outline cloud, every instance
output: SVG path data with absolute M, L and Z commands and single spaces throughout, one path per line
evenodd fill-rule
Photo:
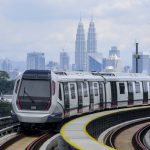
M 149 49 L 150 22 L 148 21 L 150 17 L 150 9 L 149 11 L 150 4 L 150 0 L 119 0 L 94 0 L 90 1 L 84 0 L 39 0 L 0 0 L 0 18 L 1 22 L 0 27 L 0 47 L 1 57 L 8 57 L 14 59 L 26 60 L 26 53 L 30 51 L 40 51 L 45 53 L 47 61 L 50 60 L 55 60 L 59 61 L 59 52 L 64 48 L 71 56 L 72 63 L 74 59 L 75 38 L 79 17 L 81 12 L 86 35 L 87 36 L 88 27 L 90 19 L 91 14 L 93 14 L 97 32 L 98 38 L 98 50 L 106 56 L 108 55 L 108 51 L 112 45 L 116 45 L 124 55 L 125 51 L 127 57 L 132 54 L 132 50 L 134 50 L 134 44 L 135 38 L 142 43 L 141 46 L 144 49 Z M 127 62 L 131 61 L 126 59 Z

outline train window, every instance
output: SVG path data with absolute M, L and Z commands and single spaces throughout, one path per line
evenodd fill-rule
M 17 94 L 18 89 L 20 81 L 20 79 L 19 79 L 16 84 L 15 93 Z
M 84 97 L 88 97 L 87 87 L 87 83 L 83 82 L 83 87 L 84 93 Z
M 143 84 L 143 90 L 144 92 L 148 92 L 148 89 L 147 82 L 144 81 Z
M 62 96 L 61 85 L 59 83 L 59 98 L 62 102 Z
M 94 83 L 94 86 L 95 96 L 98 96 L 98 84 L 96 83 Z
M 132 82 L 128 82 L 128 92 L 131 93 L 133 92 L 133 86 Z
M 99 89 L 100 95 L 100 99 L 103 99 L 103 87 L 102 83 L 99 83 Z
M 93 88 L 93 82 L 89 82 L 90 95 L 90 103 L 93 103 L 94 99 Z
M 64 96 L 65 102 L 68 102 L 69 100 L 69 94 L 68 83 L 64 83 Z
M 141 92 L 140 87 L 140 83 L 139 82 L 135 82 L 135 87 L 136 93 L 140 93 Z
M 119 83 L 120 93 L 121 94 L 125 94 L 125 84 L 123 83 Z
M 71 96 L 72 99 L 75 99 L 75 85 L 74 84 L 70 84 Z

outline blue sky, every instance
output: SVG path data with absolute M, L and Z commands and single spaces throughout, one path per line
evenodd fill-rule
M 77 27 L 79 20 L 81 14 L 84 27 L 86 35 L 87 36 L 88 27 L 91 15 L 92 13 L 96 27 L 98 42 L 98 51 L 103 53 L 105 57 L 108 55 L 108 51 L 111 46 L 117 46 L 121 51 L 121 56 L 124 62 L 123 64 L 131 64 L 131 55 L 135 48 L 134 43 L 136 41 L 140 43 L 140 50 L 150 51 L 150 0 L 0 0 L 0 54 L 1 52 L 0 58 L 9 58 L 13 60 L 26 60 L 26 52 L 37 51 L 44 52 L 46 57 L 46 61 L 53 60 L 59 61 L 59 53 L 63 48 L 70 54 L 72 63 L 74 59 L 75 38 Z

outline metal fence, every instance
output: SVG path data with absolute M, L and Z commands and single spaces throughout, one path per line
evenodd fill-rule
M 90 135 L 97 140 L 100 134 L 107 129 L 118 124 L 128 121 L 135 119 L 146 117 L 149 117 L 150 115 L 150 108 L 146 107 L 148 108 L 137 109 L 135 110 L 123 111 L 111 114 L 101 117 L 95 120 L 94 120 L 88 124 L 86 129 L 89 134 Z

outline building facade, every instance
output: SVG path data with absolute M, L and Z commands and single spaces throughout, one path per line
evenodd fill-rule
M 99 72 L 102 71 L 102 54 L 98 53 L 97 50 L 97 45 L 96 30 L 95 25 L 93 21 L 93 19 L 91 19 L 88 30 L 87 45 L 87 70 L 90 71 L 95 71 Z
M 60 70 L 65 71 L 69 70 L 69 56 L 67 52 L 62 51 L 60 54 Z
M 103 58 L 103 71 L 109 71 L 107 72 L 111 71 L 116 72 L 120 72 L 121 70 L 121 64 L 120 51 L 116 48 L 118 47 L 114 46 L 109 50 L 109 57 L 107 58 Z
M 45 70 L 45 58 L 44 53 L 34 52 L 30 53 L 28 53 L 27 56 L 27 69 L 34 69 L 41 70 Z
M 93 19 L 91 19 L 91 21 L 89 25 L 88 33 L 87 44 L 87 53 L 96 53 L 97 51 L 97 45 L 96 32 L 95 25 L 93 21 Z
M 75 47 L 75 69 L 81 71 L 87 70 L 86 69 L 86 50 L 85 52 L 86 48 L 85 36 L 84 29 L 83 25 L 80 18 L 80 21 L 78 25 L 76 36 Z
M 12 72 L 12 64 L 10 60 L 8 59 L 4 59 L 2 62 L 2 70 L 7 72 L 8 74 L 11 70 Z
M 89 53 L 87 57 L 88 71 L 93 72 L 91 71 L 101 72 L 103 67 L 102 64 L 102 55 L 99 53 L 90 53 L 90 55 Z
M 50 70 L 57 71 L 59 70 L 59 66 L 57 62 L 51 61 L 50 60 L 46 66 L 46 69 Z
M 150 54 L 145 52 L 139 52 L 138 61 L 138 73 L 150 73 Z M 136 73 L 136 57 L 135 52 L 132 56 L 132 72 L 135 73 Z
M 120 50 L 118 50 L 116 46 L 112 46 L 110 50 L 109 51 L 109 56 L 111 56 L 116 55 L 119 59 L 120 55 Z

